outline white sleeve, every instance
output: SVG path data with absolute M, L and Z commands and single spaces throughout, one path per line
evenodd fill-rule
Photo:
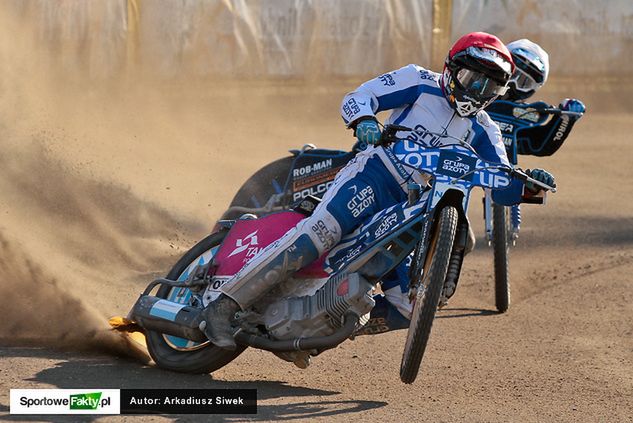
M 382 75 L 366 82 L 361 85 L 354 91 L 347 94 L 344 98 L 341 105 L 341 116 L 348 127 L 362 117 L 372 117 L 380 111 L 392 109 L 415 102 L 421 92 L 422 78 L 427 72 L 424 68 L 411 64 L 399 69 Z
M 498 125 L 493 121 L 485 111 L 479 111 L 473 124 L 475 132 L 475 138 L 471 144 L 481 157 L 490 162 L 501 163 L 505 165 L 510 165 L 502 138 L 501 132 Z

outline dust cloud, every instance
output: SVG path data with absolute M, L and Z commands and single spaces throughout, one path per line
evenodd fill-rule
M 0 326 L 0 344 L 48 346 L 124 354 L 127 350 L 125 341 L 108 329 L 107 319 L 114 314 L 125 315 L 145 283 L 157 274 L 165 273 L 181 254 L 211 227 L 211 215 L 222 210 L 206 200 L 203 218 L 177 206 L 186 202 L 170 181 L 184 177 L 167 164 L 188 148 L 179 143 L 176 134 L 182 134 L 170 117 L 178 114 L 162 96 L 159 86 L 154 95 L 123 78 L 119 81 L 89 80 L 80 73 L 70 73 L 36 42 L 36 30 L 25 21 L 0 12 L 0 25 L 3 29 L 0 44 L 0 193 L 0 308 L 2 315 Z M 181 184 L 195 186 L 194 177 Z M 190 161 L 194 162 L 197 156 L 192 149 Z
M 69 67 L 63 55 L 63 39 L 53 49 L 38 38 L 37 27 L 24 17 L 0 9 L 0 298 L 0 343 L 99 348 L 111 351 L 124 351 L 118 338 L 108 332 L 107 319 L 113 315 L 126 315 L 138 294 L 155 275 L 164 274 L 191 245 L 206 235 L 243 181 L 259 167 L 287 154 L 287 150 L 310 142 L 326 148 L 349 148 L 354 141 L 342 124 L 337 110 L 343 94 L 363 81 L 231 80 L 215 81 L 184 74 L 161 80 L 149 68 L 125 67 L 114 77 L 90 76 L 81 62 Z M 579 95 L 573 84 L 554 81 L 542 91 L 545 99 L 554 102 L 573 94 L 585 100 L 591 112 L 613 103 L 612 98 L 586 86 Z
M 54 48 L 39 38 L 37 27 L 27 18 L 0 9 L 0 238 L 1 242 L 0 307 L 4 314 L 0 326 L 0 342 L 9 345 L 31 345 L 123 351 L 125 346 L 108 329 L 107 319 L 114 315 L 126 315 L 144 286 L 156 276 L 165 274 L 187 249 L 207 235 L 243 181 L 263 164 L 288 154 L 287 150 L 310 142 L 325 147 L 347 148 L 353 141 L 341 124 L 337 108 L 343 88 L 284 81 L 213 81 L 182 74 L 165 80 L 155 76 L 151 70 L 138 67 L 122 68 L 116 77 L 90 76 L 83 63 L 65 63 L 63 40 L 57 40 Z

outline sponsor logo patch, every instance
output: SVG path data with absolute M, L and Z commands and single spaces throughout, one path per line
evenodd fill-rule
M 336 243 L 336 239 L 335 237 L 336 231 L 330 230 L 322 220 L 318 220 L 314 225 L 312 225 L 311 229 L 317 236 L 322 245 L 328 250 L 332 248 Z
M 419 70 L 420 78 L 422 80 L 428 80 L 437 81 L 439 76 L 439 74 L 437 74 L 430 72 L 426 70 Z
M 569 122 L 569 116 L 567 115 L 562 115 L 561 118 L 561 123 L 557 131 L 553 140 L 556 141 L 560 141 L 567 131 L 567 129 Z
M 295 178 L 305 176 L 313 173 L 320 172 L 330 169 L 332 166 L 333 159 L 328 159 L 323 161 L 314 163 L 313 164 L 293 169 L 293 177 Z
M 409 134 L 406 139 L 415 142 L 420 141 L 425 143 L 433 147 L 437 147 L 441 145 L 441 140 L 437 135 L 430 133 L 428 129 L 422 125 L 418 123 L 414 128 Z
M 348 188 L 353 191 L 354 195 L 348 202 L 347 205 L 348 210 L 350 210 L 353 217 L 357 217 L 365 210 L 375 202 L 375 195 L 373 190 L 371 186 L 368 186 L 360 190 L 356 187 L 358 186 L 354 185 Z
M 395 85 L 395 82 L 393 78 L 390 74 L 384 74 L 379 77 L 379 80 L 386 86 L 391 86 Z
M 388 232 L 394 225 L 398 220 L 398 216 L 397 212 L 395 212 L 384 218 L 374 233 L 374 236 L 377 238 Z
M 227 256 L 229 257 L 233 256 L 247 250 L 247 257 L 250 257 L 256 254 L 259 249 L 257 246 L 258 244 L 257 230 L 243 238 L 236 240 L 236 248 Z
M 315 186 L 312 186 L 293 193 L 293 200 L 295 201 L 306 197 L 310 195 L 321 198 L 327 190 L 333 183 L 333 180 L 328 182 L 322 183 Z
M 348 119 L 348 120 L 358 113 L 360 112 L 360 106 L 359 106 L 354 98 L 350 98 L 343 106 L 343 112 Z
M 439 162 L 437 169 L 437 173 L 457 178 L 462 177 L 475 168 L 477 159 L 465 155 L 445 150 L 440 152 Z M 473 174 L 471 174 L 461 179 L 463 179 L 471 182 Z

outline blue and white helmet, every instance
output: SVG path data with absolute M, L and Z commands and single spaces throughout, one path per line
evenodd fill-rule
M 503 98 L 513 101 L 517 101 L 526 99 L 532 96 L 546 82 L 549 72 L 549 57 L 546 51 L 537 44 L 527 39 L 519 39 L 506 45 L 511 54 L 516 67 L 514 72 L 508 83 L 508 91 Z

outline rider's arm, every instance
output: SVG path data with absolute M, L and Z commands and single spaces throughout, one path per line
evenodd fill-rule
M 517 153 L 523 155 L 546 156 L 551 156 L 561 147 L 568 136 L 578 117 L 567 115 L 554 116 L 543 125 L 520 129 L 517 134 Z M 538 108 L 552 107 L 542 102 L 532 103 Z
M 499 163 L 510 166 L 505 147 L 502 141 L 501 132 L 498 126 L 485 111 L 480 111 L 475 118 L 471 118 L 472 126 L 474 134 L 471 145 L 475 150 L 484 160 L 495 163 Z
M 501 138 L 501 133 L 497 124 L 492 121 L 486 112 L 478 112 L 477 118 L 473 120 L 473 128 L 475 135 L 471 145 L 484 160 L 509 166 L 510 164 L 506 154 L 506 150 Z M 524 183 L 517 179 L 513 179 L 509 187 L 504 190 L 492 190 L 492 197 L 495 202 L 502 205 L 511 205 L 518 204 L 527 200 L 530 195 L 525 188 Z
M 375 114 L 381 111 L 393 109 L 414 103 L 426 86 L 430 86 L 429 81 L 431 73 L 416 65 L 408 65 L 400 69 L 382 75 L 366 82 L 361 85 L 354 91 L 347 94 L 344 98 L 341 105 L 341 115 L 347 127 L 354 128 L 356 123 L 365 118 L 375 118 Z

